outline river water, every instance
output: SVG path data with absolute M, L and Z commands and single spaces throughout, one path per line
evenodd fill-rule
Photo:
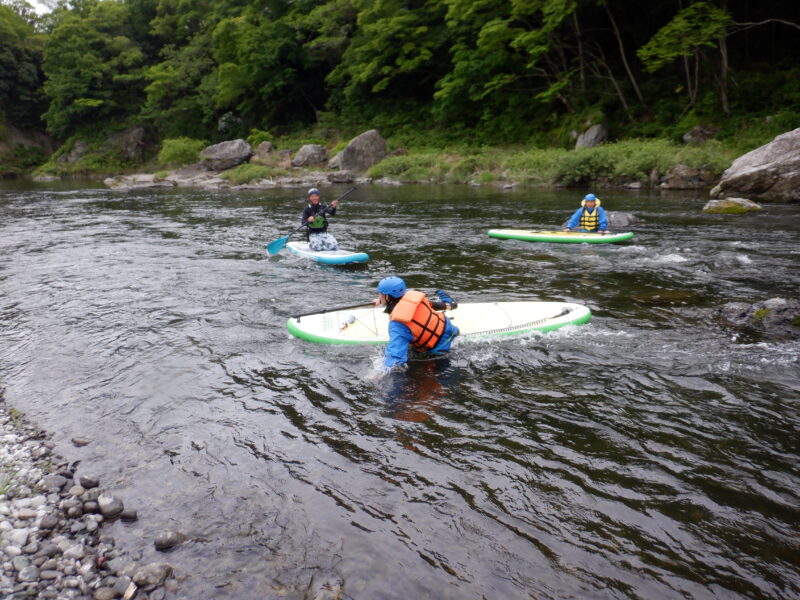
M 54 434 L 60 453 L 80 462 L 79 474 L 95 474 L 141 516 L 137 523 L 109 525 L 119 545 L 148 561 L 167 560 L 181 576 L 180 598 L 302 599 L 797 598 L 800 593 L 800 343 L 761 340 L 724 329 L 712 316 L 723 302 L 796 296 L 800 279 L 800 206 L 771 205 L 760 214 L 732 217 L 702 215 L 703 196 L 607 192 L 605 208 L 632 212 L 642 219 L 632 243 L 605 246 L 537 244 L 488 238 L 490 227 L 553 228 L 577 207 L 581 192 L 480 189 L 452 186 L 362 187 L 345 199 L 330 229 L 344 246 L 368 251 L 372 259 L 365 268 L 324 267 L 284 252 L 270 259 L 263 246 L 295 228 L 304 204 L 303 191 L 113 191 L 4 184 L 0 195 L 0 378 L 7 400 Z M 284 322 L 292 314 L 370 300 L 377 280 L 394 273 L 423 290 L 445 289 L 460 302 L 521 299 L 580 302 L 593 310 L 592 322 L 548 334 L 458 343 L 447 360 L 412 363 L 407 371 L 379 378 L 380 347 L 321 346 L 289 337 Z M 190 540 L 166 554 L 155 552 L 151 539 L 164 528 L 185 532 Z M 77 435 L 93 441 L 80 449 L 69 444 Z M 347 188 L 323 189 L 327 201 Z

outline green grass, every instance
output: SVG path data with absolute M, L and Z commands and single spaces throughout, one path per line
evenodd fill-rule
M 252 181 L 269 178 L 275 176 L 286 174 L 283 170 L 255 164 L 250 163 L 246 163 L 223 172 L 220 176 L 233 185 L 241 185 Z

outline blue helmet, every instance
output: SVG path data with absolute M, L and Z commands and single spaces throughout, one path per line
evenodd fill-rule
M 307 193 L 307 197 L 309 197 L 312 195 L 317 194 L 315 195 L 320 195 L 320 193 L 318 189 L 316 188 L 310 188 Z
M 396 298 L 401 298 L 406 291 L 406 284 L 400 277 L 394 276 L 384 278 L 380 281 L 377 287 L 377 292 Z
M 582 199 L 585 201 L 593 201 L 597 200 L 597 198 L 595 194 L 589 193 Z

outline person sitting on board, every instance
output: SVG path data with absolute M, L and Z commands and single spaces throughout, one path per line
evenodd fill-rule
M 459 332 L 447 316 L 438 311 L 447 310 L 457 307 L 457 303 L 442 291 L 437 291 L 440 301 L 429 301 L 423 292 L 407 289 L 405 282 L 400 277 L 392 276 L 381 280 L 377 286 L 378 296 L 373 302 L 373 306 L 386 306 L 385 311 L 389 316 L 389 342 L 385 351 L 384 365 L 387 369 L 408 362 L 409 347 L 418 352 L 434 354 L 449 352 L 452 342 Z
M 333 251 L 338 250 L 338 243 L 334 236 L 327 232 L 328 224 L 325 214 L 335 215 L 338 204 L 338 200 L 334 200 L 330 206 L 320 203 L 320 191 L 316 188 L 312 188 L 308 190 L 307 195 L 309 202 L 308 206 L 304 209 L 301 222 L 307 225 L 309 250 L 317 252 L 322 251 Z
M 579 232 L 588 232 L 606 234 L 608 233 L 608 221 L 604 209 L 600 207 L 601 202 L 594 194 L 590 193 L 583 198 L 581 207 L 575 211 L 565 226 L 564 231 L 570 231 L 577 227 Z

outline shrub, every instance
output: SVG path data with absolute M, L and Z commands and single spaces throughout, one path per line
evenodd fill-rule
M 177 138 L 165 139 L 162 144 L 162 148 L 158 154 L 158 161 L 162 164 L 172 166 L 181 166 L 199 161 L 199 152 L 209 145 L 207 141 L 184 137 Z
M 274 137 L 271 133 L 253 128 L 255 129 L 251 129 L 250 134 L 246 139 L 246 140 L 254 150 L 258 145 L 265 141 L 273 141 Z

